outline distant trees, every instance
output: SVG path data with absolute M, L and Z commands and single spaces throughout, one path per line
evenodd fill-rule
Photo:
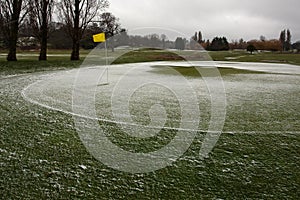
M 281 46 L 281 42 L 279 40 L 273 39 L 271 40 L 267 40 L 263 41 L 259 40 L 251 40 L 246 43 L 249 45 L 250 45 L 250 44 L 254 46 L 257 50 L 274 51 L 280 51 L 282 47 Z
M 88 25 L 96 16 L 100 14 L 99 12 L 104 8 L 108 7 L 108 2 L 105 0 L 61 0 L 58 7 L 61 21 L 62 20 L 66 26 L 67 33 L 71 37 L 73 45 L 72 46 L 71 60 L 79 60 L 80 39 L 82 38 L 85 31 Z
M 94 22 L 90 24 L 86 29 L 82 39 L 80 41 L 80 48 L 87 49 L 92 49 L 97 46 L 97 44 L 93 42 L 93 37 L 91 37 L 95 34 L 97 34 L 104 31 L 100 28 L 99 23 L 95 22 Z
M 201 48 L 205 46 L 205 40 L 204 42 L 203 37 L 201 31 L 197 32 L 195 32 L 195 33 L 191 38 L 189 43 L 190 49 L 194 50 L 198 50 L 203 49 Z
M 300 51 L 300 41 L 297 42 L 292 45 L 292 48 L 295 50 L 299 53 Z
M 197 42 L 198 40 L 198 35 L 196 31 L 194 35 L 192 38 L 193 40 Z
M 197 49 L 198 43 L 198 35 L 196 31 L 195 34 L 191 37 L 190 42 L 190 49 L 195 50 Z
M 242 49 L 246 50 L 249 45 L 253 45 L 257 50 L 274 51 L 280 51 L 282 48 L 280 40 L 274 39 L 269 40 L 265 38 L 267 37 L 261 36 L 260 36 L 259 40 L 251 40 L 247 42 L 242 39 L 241 39 L 238 41 L 236 40 L 229 44 L 230 48 L 230 49 L 234 50 L 235 49 Z
M 271 39 L 273 40 L 269 40 L 265 42 L 265 48 L 261 50 L 277 51 L 280 51 L 280 41 L 276 39 Z
M 292 36 L 290 31 L 288 28 L 287 32 L 286 47 L 286 51 L 289 51 L 291 48 L 291 40 Z
M 204 42 L 201 44 L 204 49 L 208 50 L 210 45 L 210 40 L 206 40 L 206 42 Z
M 210 45 L 207 48 L 208 50 L 213 51 L 224 51 L 229 50 L 229 44 L 226 37 L 215 37 L 212 41 Z
M 200 44 L 201 43 L 205 42 L 203 40 L 203 39 L 201 31 L 197 32 L 196 31 L 194 35 L 191 39 L 193 40 Z
M 163 44 L 162 48 L 165 49 L 166 45 L 165 42 L 166 44 L 167 36 L 165 34 L 161 34 L 161 37 L 160 37 Z
M 260 41 L 265 42 L 266 41 L 266 37 L 262 35 L 260 37 Z
M 122 29 L 118 19 L 111 13 L 107 12 L 100 14 L 100 11 L 108 6 L 107 0 L 1 0 L 0 9 L 0 48 L 5 47 L 9 49 L 7 60 L 10 61 L 16 60 L 16 51 L 17 43 L 23 49 L 36 49 L 40 48 L 40 53 L 39 60 L 47 60 L 47 42 L 51 48 L 66 49 L 72 48 L 71 60 L 79 60 L 79 48 L 91 49 L 96 46 L 92 39 L 93 34 L 105 31 L 109 46 L 113 51 L 115 46 L 127 46 L 138 47 L 145 46 L 157 48 L 174 48 L 182 50 L 186 48 L 197 50 L 204 49 L 214 51 L 225 51 L 231 49 L 246 49 L 252 53 L 255 50 L 280 51 L 288 51 L 292 49 L 299 51 L 299 42 L 291 45 L 291 41 L 292 35 L 289 29 L 280 32 L 280 36 L 278 40 L 269 40 L 263 35 L 257 40 L 252 40 L 247 42 L 242 39 L 233 41 L 229 44 L 226 37 L 215 37 L 212 41 L 203 39 L 202 32 L 198 31 L 190 38 L 189 45 L 186 45 L 188 41 L 184 38 L 179 37 L 174 41 L 168 41 L 166 35 L 151 34 L 144 36 L 134 35 L 136 36 L 129 36 L 126 30 Z M 57 5 L 57 15 L 61 21 L 53 23 L 51 19 L 54 8 L 54 4 Z
M 200 44 L 203 43 L 203 37 L 201 31 L 199 31 L 198 34 L 198 38 L 197 42 Z
M 50 48 L 57 49 L 71 49 L 72 47 L 72 40 L 69 36 L 65 30 L 66 29 L 63 23 L 54 23 L 54 22 L 50 24 L 51 33 L 49 36 L 48 43 Z
M 159 48 L 157 49 L 165 48 L 169 48 L 174 49 L 175 47 L 175 42 L 173 41 L 169 41 L 166 35 L 162 34 L 160 37 L 158 34 L 151 34 L 143 36 L 139 35 L 128 35 L 127 30 L 123 28 L 119 31 L 120 33 L 115 35 L 114 38 L 114 47 L 126 46 L 135 47 L 139 48 L 140 47 Z M 86 49 L 91 49 L 95 47 L 96 46 L 94 42 L 92 40 L 92 35 L 99 32 L 103 31 L 101 28 L 94 25 L 87 27 L 86 32 L 84 37 L 81 41 L 80 43 L 80 47 Z M 109 41 L 113 38 L 108 38 L 108 44 L 110 48 L 111 46 L 111 41 Z M 53 40 L 53 34 L 51 34 L 50 40 Z M 99 46 L 104 48 L 104 45 Z M 57 42 L 54 43 L 57 44 Z
M 243 40 L 245 39 L 240 38 L 242 39 L 232 41 L 229 45 L 230 49 L 246 49 L 248 45 L 246 41 Z
M 282 51 L 289 51 L 291 48 L 291 37 L 292 37 L 291 33 L 289 29 L 281 31 L 280 35 L 279 40 L 281 43 Z
M 282 48 L 282 51 L 285 51 L 285 47 L 286 35 L 286 31 L 284 30 L 282 31 L 281 31 L 279 40 L 280 40 Z
M 179 37 L 177 37 L 175 41 L 175 49 L 182 50 L 186 49 L 185 48 L 185 42 L 183 38 Z
M 116 48 L 118 46 L 129 46 L 130 44 L 130 39 L 126 29 L 122 28 L 119 32 L 120 32 L 119 34 L 115 36 L 115 44 Z
M 139 35 L 127 35 L 127 32 L 121 30 L 121 32 L 119 36 L 123 36 L 120 38 L 124 38 L 121 41 L 126 41 L 126 45 L 128 45 L 132 47 L 144 47 L 163 48 L 175 48 L 175 43 L 174 41 L 170 41 L 168 40 L 166 35 L 162 34 L 159 38 L 159 35 L 157 34 L 152 34 L 143 36 Z M 120 43 L 124 46 L 124 42 Z M 119 42 L 118 43 L 120 46 Z

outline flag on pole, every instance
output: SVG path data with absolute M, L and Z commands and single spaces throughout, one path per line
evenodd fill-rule
M 93 35 L 93 41 L 98 43 L 103 42 L 105 42 L 105 59 L 106 63 L 105 61 L 106 70 L 105 68 L 106 74 L 107 82 L 99 85 L 107 85 L 109 84 L 108 79 L 108 69 L 107 65 L 108 67 L 107 51 L 107 46 L 106 42 L 105 33 L 100 33 L 98 34 Z M 104 75 L 103 73 L 102 76 Z M 102 77 L 101 78 L 102 80 Z
M 100 34 L 93 35 L 93 41 L 96 42 L 105 42 L 106 41 L 105 34 L 106 33 L 98 33 Z

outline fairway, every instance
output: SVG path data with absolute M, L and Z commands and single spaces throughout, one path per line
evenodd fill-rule
M 1 183 L 5 196 L 63 198 L 77 197 L 88 198 L 98 196 L 106 199 L 112 196 L 150 199 L 155 197 L 181 199 L 187 196 L 195 198 L 256 198 L 290 197 L 295 199 L 298 195 L 300 126 L 299 122 L 300 68 L 292 65 L 236 63 L 226 62 L 201 62 L 189 63 L 177 62 L 155 62 L 113 65 L 108 68 L 108 85 L 101 83 L 106 83 L 105 66 L 96 66 L 53 72 L 41 72 L 11 76 L 3 76 L 0 81 L 1 87 L 1 172 L 2 176 Z M 76 118 L 84 120 L 80 122 L 96 121 L 111 142 L 127 152 L 136 153 L 146 153 L 158 151 L 175 139 L 177 135 L 190 136 L 178 139 L 191 140 L 187 149 L 177 160 L 171 160 L 167 167 L 147 173 L 129 173 L 116 170 L 119 166 L 108 166 L 100 161 L 86 144 L 87 139 L 80 132 L 79 128 L 88 128 L 89 123 L 79 127 Z M 203 75 L 213 67 L 217 67 L 224 86 L 226 98 L 226 116 L 222 133 L 208 158 L 203 159 L 198 155 L 208 133 L 214 99 L 207 84 Z M 95 95 L 87 98 L 76 98 L 86 107 L 75 107 L 74 88 L 77 83 L 77 95 L 85 97 L 92 88 Z M 82 77 L 101 77 L 96 85 L 88 79 L 78 79 L 78 73 L 81 69 Z M 94 110 L 86 109 L 90 103 L 94 103 Z M 217 81 L 214 73 L 208 80 Z M 199 120 L 194 116 L 199 112 Z M 97 145 L 97 141 L 90 144 Z M 146 80 L 147 84 L 141 84 Z
M 169 111 L 168 115 L 170 119 L 169 125 L 164 128 L 179 128 L 178 123 L 181 111 L 178 98 L 173 93 L 175 89 L 181 92 L 179 99 L 187 104 L 192 104 L 195 96 L 202 115 L 201 119 L 202 123 L 194 131 L 206 131 L 209 118 L 209 114 L 211 107 L 211 96 L 207 84 L 200 74 L 214 67 L 218 67 L 219 72 L 222 79 L 228 103 L 226 108 L 235 108 L 244 104 L 257 109 L 250 109 L 239 113 L 242 121 L 247 122 L 257 118 L 255 127 L 248 125 L 242 128 L 232 128 L 230 123 L 225 128 L 227 132 L 237 132 L 243 130 L 254 131 L 298 131 L 299 127 L 295 124 L 294 129 L 279 129 L 274 128 L 273 118 L 278 117 L 277 124 L 288 125 L 281 122 L 289 119 L 276 116 L 276 112 L 281 114 L 293 111 L 289 117 L 290 123 L 297 123 L 298 96 L 298 88 L 300 71 L 298 66 L 283 64 L 249 63 L 201 61 L 198 62 L 153 62 L 115 65 L 109 66 L 107 75 L 107 66 L 90 67 L 79 70 L 72 70 L 35 76 L 39 81 L 33 83 L 23 89 L 22 96 L 28 101 L 50 109 L 73 115 L 77 115 L 72 107 L 74 91 L 74 84 L 84 84 L 84 88 L 80 95 L 84 95 L 89 88 L 95 89 L 95 107 L 97 112 L 94 118 L 100 121 L 118 123 L 128 123 L 125 121 L 132 117 L 146 127 L 150 120 L 148 111 L 152 105 L 158 102 L 163 104 Z M 126 102 L 118 103 L 123 100 L 118 98 L 127 95 L 130 99 L 130 111 L 126 117 L 122 106 L 126 107 Z M 270 107 L 270 110 L 262 111 L 269 114 L 261 119 L 258 114 L 259 110 Z M 93 85 L 89 80 L 93 74 L 99 83 Z M 193 90 L 184 91 L 186 81 Z M 142 84 L 141 79 L 148 79 L 150 84 Z M 93 118 L 87 111 L 83 117 Z M 117 114 L 111 112 L 114 111 L 118 112 L 118 108 L 123 111 Z M 169 87 L 164 88 L 164 84 L 171 83 Z M 117 108 L 112 107 L 114 103 L 119 104 Z M 258 126 L 264 126 L 266 129 L 258 129 Z M 84 73 L 82 77 L 78 77 L 78 73 Z M 187 111 L 193 113 L 193 107 Z M 250 118 L 245 118 L 246 112 Z M 162 85 L 158 84 L 161 79 Z M 115 90 L 119 90 L 117 95 Z M 109 84 L 102 84 L 108 82 Z

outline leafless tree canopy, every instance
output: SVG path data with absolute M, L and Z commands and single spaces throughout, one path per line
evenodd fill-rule
M 90 22 L 95 19 L 95 17 L 99 16 L 101 11 L 108 6 L 108 2 L 105 0 L 61 0 L 58 4 L 59 15 L 61 19 L 65 24 L 67 29 L 67 33 L 69 34 L 72 39 L 73 44 L 72 49 L 71 60 L 79 60 L 79 42 L 83 35 L 86 29 Z
M 28 15 L 27 20 L 29 25 L 32 29 L 32 32 L 37 39 L 38 39 L 41 46 L 39 60 L 47 60 L 47 44 L 49 29 L 50 21 L 51 23 L 54 1 L 55 0 L 31 0 L 29 1 L 28 10 Z
M 2 30 L 3 28 L 4 35 L 7 39 L 9 47 L 9 52 L 7 58 L 8 61 L 15 61 L 17 60 L 16 55 L 16 48 L 18 36 L 19 25 L 26 15 L 27 9 L 26 9 L 29 0 L 1 0 L 0 9 L 0 15 L 1 15 L 0 19 L 2 22 L 0 23 L 2 27 L 0 27 Z
M 103 30 L 104 32 L 108 34 L 108 37 L 115 36 L 113 35 L 118 34 L 121 28 L 119 21 L 119 19 L 115 17 L 112 13 L 106 12 L 101 15 L 100 26 Z
M 59 13 L 59 17 L 61 21 L 65 22 L 67 29 L 68 32 L 73 39 L 74 35 L 74 27 L 76 27 L 77 19 L 78 21 L 79 37 L 81 38 L 89 23 L 93 21 L 97 16 L 100 16 L 100 11 L 101 11 L 109 5 L 107 1 L 105 0 L 63 0 L 59 2 L 58 7 Z M 79 18 L 78 20 L 76 16 L 78 12 L 79 14 Z M 79 4 L 78 8 L 76 8 L 76 4 Z
M 28 7 L 29 11 L 27 20 L 33 30 L 32 31 L 38 39 L 41 39 L 41 30 L 44 23 L 48 25 L 50 24 L 52 20 L 52 16 L 54 4 L 54 0 L 30 0 Z
M 26 7 L 29 0 L 0 0 L 0 27 L 1 31 L 4 35 L 7 40 L 9 39 L 10 32 L 12 24 L 13 23 L 17 23 L 18 25 L 22 22 L 26 15 L 27 11 Z M 16 17 L 19 20 L 17 21 L 16 22 Z

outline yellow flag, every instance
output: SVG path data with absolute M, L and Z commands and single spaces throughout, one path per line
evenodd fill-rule
M 105 42 L 106 41 L 105 34 L 106 33 L 98 33 L 100 34 L 93 35 L 93 41 L 96 42 Z

